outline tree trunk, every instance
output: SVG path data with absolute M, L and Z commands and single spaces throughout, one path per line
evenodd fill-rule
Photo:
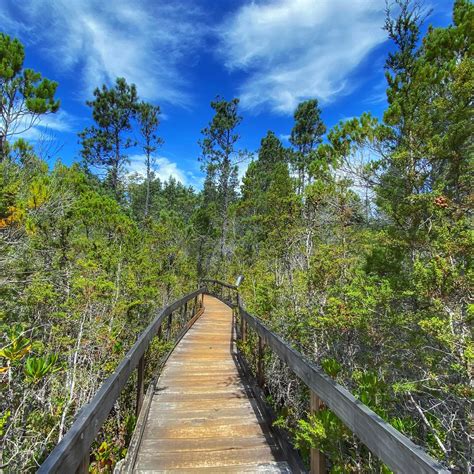
M 151 153 L 147 152 L 146 161 L 146 193 L 145 206 L 144 213 L 145 219 L 148 215 L 149 210 L 150 192 L 150 183 L 151 173 L 150 158 L 150 154 Z

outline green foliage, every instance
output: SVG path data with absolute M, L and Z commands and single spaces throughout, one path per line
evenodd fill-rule
M 0 357 L 4 358 L 11 362 L 16 362 L 21 360 L 32 350 L 32 343 L 31 339 L 24 336 L 23 326 L 16 324 L 6 332 L 6 344 L 0 350 Z
M 298 430 L 295 435 L 296 447 L 300 449 L 319 448 L 327 437 L 326 431 L 322 421 L 321 422 L 320 417 L 313 414 L 308 417 L 308 420 L 298 420 Z
M 61 369 L 56 367 L 55 366 L 58 360 L 58 356 L 55 354 L 50 354 L 45 357 L 27 357 L 25 365 L 25 373 L 28 381 L 33 383 L 37 383 L 44 377 L 48 374 L 52 374 Z
M 30 128 L 38 119 L 42 115 L 56 112 L 59 108 L 60 102 L 54 97 L 58 83 L 42 77 L 41 74 L 31 69 L 23 68 L 25 56 L 23 46 L 18 39 L 13 39 L 4 33 L 0 33 L 0 86 L 1 92 L 0 101 L 2 105 L 0 115 L 0 159 L 7 156 L 8 146 L 7 142 L 12 136 L 23 132 Z
M 304 192 L 306 175 L 309 166 L 315 157 L 314 153 L 316 148 L 322 141 L 322 137 L 326 132 L 326 127 L 320 117 L 321 112 L 316 99 L 311 99 L 299 104 L 294 114 L 295 124 L 291 132 L 290 141 L 295 148 L 291 161 L 298 174 L 299 180 L 299 184 L 298 189 L 300 193 Z
M 119 178 L 127 159 L 124 151 L 135 144 L 129 134 L 132 127 L 132 120 L 139 109 L 137 92 L 134 84 L 129 85 L 124 78 L 117 78 L 114 87 L 109 88 L 105 85 L 95 89 L 94 94 L 95 99 L 86 103 L 92 108 L 92 115 L 96 125 L 87 128 L 79 134 L 82 146 L 81 154 L 87 165 L 106 169 L 108 174 L 107 179 L 114 196 L 119 197 L 121 193 L 119 187 L 120 183 Z M 144 109 L 141 105 L 141 115 L 143 119 Z M 152 112 L 147 117 L 151 118 Z
M 77 413 L 117 365 L 156 309 L 195 286 L 199 277 L 211 275 L 231 282 L 239 273 L 246 276 L 240 290 L 248 310 L 265 319 L 265 323 L 388 422 L 454 470 L 470 470 L 469 429 L 472 419 L 474 345 L 472 341 L 473 307 L 467 298 L 472 287 L 472 158 L 474 70 L 472 57 L 474 7 L 469 0 L 456 0 L 451 27 L 430 29 L 421 39 L 423 10 L 408 1 L 399 0 L 393 12 L 389 7 L 385 29 L 394 46 L 386 62 L 388 106 L 381 121 L 366 113 L 326 130 L 315 98 L 297 106 L 289 151 L 270 130 L 262 140 L 258 155 L 248 166 L 238 195 L 237 164 L 247 153 L 238 149 L 239 101 L 218 98 L 211 103 L 214 114 L 200 142 L 206 179 L 201 193 L 172 180 L 161 182 L 153 173 L 153 155 L 162 140 L 158 137 L 159 107 L 138 102 L 136 88 L 119 78 L 113 87 L 97 89 L 91 103 L 95 125 L 82 132 L 83 156 L 89 167 L 105 166 L 109 177 L 103 182 L 77 165 L 48 167 L 23 139 L 3 147 L 5 159 L 0 162 L 1 339 L 0 350 L 2 452 L 14 471 L 32 472 L 69 427 Z M 307 456 L 312 447 L 328 455 L 331 472 L 389 472 L 326 406 L 310 414 L 308 389 L 280 362 L 265 351 L 266 398 L 279 415 L 276 425 L 288 429 L 296 446 Z M 55 111 L 54 85 L 23 69 L 23 46 L 3 35 L 0 40 L 0 83 L 3 95 L 29 81 L 28 106 L 38 114 Z M 93 446 L 92 471 L 111 472 L 114 463 L 124 456 L 134 423 L 132 388 L 125 389 Z M 135 175 L 127 183 L 119 178 L 133 137 L 134 120 L 138 120 L 147 169 L 146 180 Z M 238 345 L 253 370 L 256 366 L 256 336 L 250 332 L 247 341 Z M 171 341 L 154 341 L 150 350 L 153 367 L 172 346 Z
M 341 363 L 340 365 L 335 358 L 326 358 L 321 361 L 321 365 L 324 371 L 330 376 L 334 378 L 336 378 L 342 369 Z

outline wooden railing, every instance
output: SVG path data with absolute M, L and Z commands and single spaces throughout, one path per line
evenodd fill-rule
M 206 293 L 216 297 L 234 309 L 235 318 L 240 339 L 246 341 L 248 328 L 256 333 L 257 353 L 256 376 L 259 387 L 264 387 L 264 349 L 268 348 L 311 390 L 310 405 L 312 411 L 318 411 L 322 402 L 364 443 L 366 447 L 391 469 L 398 473 L 416 474 L 429 473 L 449 473 L 446 468 L 427 454 L 424 450 L 398 431 L 355 397 L 345 388 L 333 380 L 303 355 L 288 344 L 280 337 L 269 329 L 260 319 L 248 313 L 241 305 L 237 287 L 220 282 L 212 279 L 213 288 L 220 285 L 221 291 L 212 291 L 208 281 Z M 321 474 L 326 471 L 324 455 L 313 448 L 311 452 L 311 472 Z
M 169 342 L 172 332 L 176 333 L 174 340 L 176 345 L 202 311 L 202 295 L 206 289 L 200 288 L 159 311 L 157 315 L 140 336 L 112 375 L 107 378 L 91 402 L 83 407 L 73 425 L 38 470 L 39 474 L 88 472 L 91 445 L 94 441 L 124 387 L 136 368 L 137 370 L 136 401 L 136 414 L 140 412 L 142 406 L 144 394 L 144 378 L 146 362 L 146 353 L 154 337 L 166 338 Z M 173 312 L 178 313 L 173 321 Z
M 239 296 L 238 287 L 234 285 L 217 280 L 211 279 L 201 279 L 200 282 L 200 286 L 206 288 L 206 293 L 214 295 L 227 304 L 232 307 L 239 304 Z
M 174 311 L 179 311 L 178 318 L 182 323 L 175 337 L 175 345 L 201 313 L 203 307 L 201 295 L 207 294 L 216 297 L 233 309 L 239 338 L 246 341 L 248 328 L 257 334 L 257 384 L 264 387 L 264 351 L 267 347 L 300 378 L 311 391 L 311 408 L 315 411 L 319 409 L 321 401 L 330 408 L 349 429 L 375 454 L 389 467 L 397 473 L 449 473 L 446 469 L 418 446 L 383 420 L 373 411 L 354 397 L 350 392 L 330 378 L 310 361 L 268 328 L 261 320 L 245 311 L 241 304 L 237 286 L 214 280 L 202 280 L 200 288 L 161 310 L 140 336 L 112 375 L 106 380 L 90 403 L 83 407 L 72 426 L 39 469 L 38 473 L 72 473 L 88 471 L 91 446 L 119 396 L 133 372 L 137 368 L 136 403 L 136 413 L 140 412 L 144 395 L 144 377 L 146 362 L 145 355 L 154 337 L 171 337 Z M 324 456 L 316 450 L 311 451 L 311 471 L 319 474 L 325 471 Z

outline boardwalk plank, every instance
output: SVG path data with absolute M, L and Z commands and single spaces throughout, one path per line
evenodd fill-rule
M 232 338 L 232 313 L 228 307 L 214 298 L 205 297 L 205 312 L 183 338 L 180 344 L 169 358 L 155 389 L 137 454 L 134 469 L 135 473 L 184 472 L 291 472 L 266 421 L 262 417 L 250 391 L 236 364 L 235 349 Z
M 174 474 L 178 473 L 183 474 L 198 474 L 199 472 L 206 473 L 232 474 L 237 473 L 263 473 L 268 474 L 275 473 L 288 474 L 292 472 L 290 468 L 286 462 L 261 462 L 263 463 L 241 464 L 230 466 L 208 467 L 200 468 L 182 469 L 150 470 L 138 470 L 136 474 L 163 474 L 167 473 Z

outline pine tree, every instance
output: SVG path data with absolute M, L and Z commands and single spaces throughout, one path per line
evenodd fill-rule
M 242 196 L 239 205 L 238 214 L 241 220 L 239 233 L 242 237 L 241 242 L 245 249 L 246 256 L 252 261 L 259 257 L 259 250 L 264 249 L 273 255 L 281 255 L 283 250 L 288 245 L 288 236 L 292 230 L 298 205 L 294 191 L 294 181 L 290 176 L 288 166 L 288 151 L 283 146 L 280 141 L 272 131 L 268 131 L 267 135 L 261 140 L 261 144 L 258 154 L 258 159 L 250 164 L 243 179 Z
M 290 136 L 290 142 L 295 148 L 295 152 L 293 156 L 293 165 L 297 172 L 299 180 L 298 190 L 301 195 L 304 191 L 307 172 L 309 164 L 314 158 L 313 153 L 316 148 L 322 141 L 322 136 L 326 133 L 326 128 L 320 116 L 321 114 L 317 99 L 311 99 L 299 104 L 294 114 L 295 123 Z
M 152 168 L 155 164 L 155 160 L 153 154 L 163 142 L 162 138 L 157 136 L 156 132 L 160 122 L 159 120 L 159 116 L 161 112 L 159 107 L 145 102 L 141 102 L 138 107 L 138 117 L 141 135 L 143 141 L 142 145 L 145 155 L 146 177 L 146 193 L 144 209 L 144 218 L 148 216 L 150 204 L 150 198 L 152 174 Z
M 220 231 L 219 258 L 221 266 L 225 266 L 225 247 L 229 225 L 229 207 L 236 197 L 236 189 L 238 185 L 236 159 L 239 154 L 236 145 L 240 137 L 236 130 L 242 119 L 238 114 L 239 99 L 228 101 L 218 97 L 211 104 L 215 114 L 208 126 L 202 130 L 203 139 L 199 142 L 202 152 L 200 159 L 203 163 L 206 172 L 205 195 L 215 195 L 217 206 Z
M 107 182 L 115 197 L 120 197 L 120 174 L 127 159 L 125 151 L 136 143 L 128 136 L 132 126 L 132 119 L 136 116 L 138 104 L 137 90 L 134 84 L 129 85 L 124 78 L 117 78 L 115 85 L 110 88 L 104 85 L 94 91 L 94 100 L 86 102 L 92 109 L 93 119 L 97 124 L 87 128 L 79 134 L 82 147 L 81 154 L 86 164 L 95 168 L 105 168 L 107 172 Z
M 0 111 L 0 160 L 6 156 L 8 150 L 7 145 L 8 140 L 26 131 L 35 125 L 42 115 L 56 112 L 59 108 L 60 102 L 54 98 L 58 83 L 42 77 L 40 73 L 28 68 L 23 68 L 25 56 L 24 48 L 18 39 L 13 39 L 4 33 L 0 33 L 0 100 L 1 104 Z

